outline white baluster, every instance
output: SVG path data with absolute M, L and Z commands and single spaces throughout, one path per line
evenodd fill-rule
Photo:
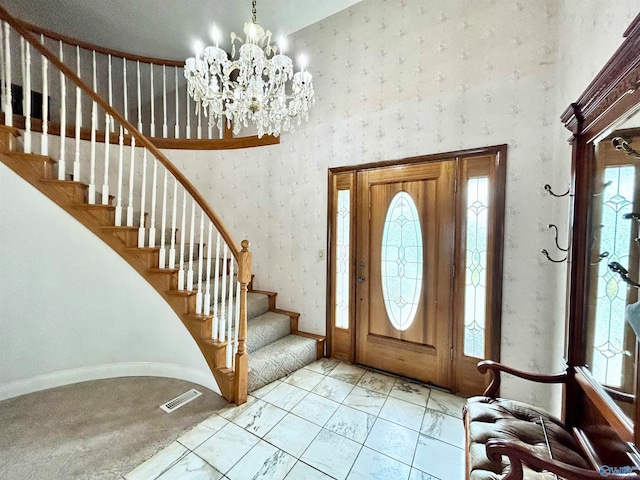
M 236 282 L 235 309 L 235 321 L 234 319 L 235 330 L 233 350 L 233 359 L 235 363 L 235 355 L 238 350 L 238 339 L 240 324 L 240 320 L 239 316 L 240 310 L 240 282 Z
M 142 249 L 145 245 L 145 222 L 144 215 L 146 199 L 146 178 L 147 156 L 147 149 L 143 147 L 143 156 L 142 179 L 141 197 L 140 208 L 140 222 L 138 232 L 138 247 Z
M 178 277 L 178 290 L 184 290 L 185 284 L 184 258 L 185 242 L 186 216 L 186 190 L 183 190 L 182 209 L 181 230 L 180 234 L 181 238 L 180 243 L 179 268 Z
M 25 41 L 23 37 L 20 37 L 20 60 L 21 78 L 22 86 L 24 86 L 26 81 L 25 74 Z M 25 101 L 26 97 L 23 93 L 22 102 L 22 111 L 24 115 L 25 109 Z
M 203 112 L 202 111 L 202 107 L 198 104 L 197 111 L 197 139 L 201 139 L 202 137 L 202 116 Z
M 190 105 L 190 97 L 187 89 L 186 100 L 186 130 L 185 135 L 187 139 L 191 139 L 191 126 Z
M 135 138 L 131 136 L 131 146 L 130 165 L 129 186 L 128 197 L 127 214 L 126 225 L 130 227 L 133 226 L 134 215 L 133 198 L 134 191 L 135 169 Z
M 102 190 L 102 205 L 109 205 L 109 174 L 110 152 L 110 134 L 109 129 L 110 123 L 110 116 L 107 112 L 105 115 L 105 128 L 104 135 L 105 133 L 104 152 L 104 170 Z
M 4 56 L 6 80 L 6 91 L 4 97 L 5 103 L 4 107 L 5 117 L 5 125 L 12 126 L 13 124 L 12 96 L 11 89 L 11 60 L 10 37 L 10 29 L 9 24 L 5 22 L 4 25 L 4 46 L 5 52 Z
M 216 340 L 219 335 L 219 318 L 218 311 L 219 291 L 218 293 L 219 286 L 220 264 L 220 246 L 221 236 L 219 232 L 217 232 L 216 249 L 215 262 L 214 287 L 213 291 L 214 295 L 214 299 L 212 303 L 213 307 L 213 322 L 212 331 L 213 339 Z
M 173 202 L 172 215 L 172 228 L 170 233 L 171 237 L 169 255 L 169 264 L 168 268 L 175 269 L 176 252 L 175 247 L 176 237 L 177 209 L 177 180 L 174 176 Z
M 175 118 L 174 137 L 178 139 L 180 135 L 179 118 L 179 103 L 178 80 L 178 66 L 174 67 L 175 77 Z
M 233 339 L 234 335 L 232 330 L 233 326 L 233 318 L 234 314 L 233 301 L 234 297 L 233 292 L 234 264 L 235 264 L 233 257 L 230 257 L 229 274 L 228 289 L 229 293 L 227 315 L 227 337 L 228 341 L 226 351 L 226 368 L 232 368 L 233 344 Z
M 204 223 L 204 212 L 201 210 L 200 221 L 199 250 L 198 280 L 198 285 L 196 299 L 196 313 L 201 315 L 203 308 L 202 309 L 203 294 L 202 284 L 203 268 L 203 257 Z
M 81 91 L 80 87 L 76 87 L 76 101 L 75 124 L 75 153 L 73 171 L 73 181 L 80 181 L 80 138 L 82 122 L 81 97 Z M 81 77 L 80 64 L 80 51 L 77 45 L 76 50 L 77 77 Z
M 151 115 L 150 124 L 150 136 L 155 138 L 155 109 L 154 86 L 154 64 L 150 62 L 150 117 Z
M 166 67 L 167 66 L 163 65 L 163 138 L 167 138 L 168 134 L 167 115 L 167 101 L 166 78 Z
M 95 186 L 95 172 L 96 150 L 97 111 L 97 102 L 93 100 L 92 104 L 91 125 L 90 158 L 90 177 L 88 193 L 88 204 L 95 204 L 95 195 L 96 191 Z M 95 51 L 94 49 L 92 58 L 93 78 L 93 90 L 97 93 L 97 83 L 96 62 Z
M 213 135 L 213 126 L 209 123 L 208 122 L 207 131 L 208 139 L 212 139 Z
M 108 54 L 108 94 L 109 106 L 113 108 L 113 92 L 112 71 L 112 59 L 111 54 Z M 111 132 L 115 132 L 115 127 L 113 119 L 110 115 L 109 118 L 109 123 Z
M 211 304 L 210 306 L 211 298 L 210 286 L 211 268 L 212 259 L 211 257 L 212 249 L 211 245 L 212 241 L 212 223 L 213 222 L 209 221 L 208 231 L 207 252 L 206 280 L 206 284 L 204 298 L 204 315 L 210 315 L 211 311 Z
M 225 311 L 226 303 L 226 289 L 227 267 L 227 258 L 228 248 L 226 243 L 224 243 L 223 252 L 222 277 L 221 295 L 219 322 L 219 341 L 224 343 L 226 336 L 226 309 Z
M 138 131 L 142 132 L 141 104 L 141 96 L 140 73 L 140 63 L 141 62 L 137 61 L 137 102 L 138 124 Z
M 126 58 L 123 58 L 123 94 L 124 110 L 124 114 L 125 120 L 128 120 L 128 100 L 127 77 L 127 63 Z
M 123 179 L 123 175 L 124 141 L 124 133 L 123 128 L 121 125 L 119 128 L 119 150 L 118 173 L 117 193 L 116 198 L 115 221 L 115 226 L 122 226 L 122 193 Z
M 163 187 L 162 211 L 161 224 L 161 233 L 159 257 L 159 268 L 165 268 L 166 262 L 166 217 L 167 195 L 167 172 L 166 167 L 164 170 Z
M 41 154 L 47 156 L 48 156 L 48 118 L 49 114 L 48 109 L 49 106 L 48 101 L 48 59 L 42 54 L 42 94 L 43 98 L 42 109 L 42 125 L 41 148 Z M 44 36 L 41 34 L 41 42 L 44 46 Z
M 156 231 L 156 208 L 157 186 L 157 167 L 158 161 L 154 157 L 153 170 L 152 186 L 151 205 L 151 216 L 149 234 L 149 247 L 155 247 Z
M 32 153 L 32 143 L 31 120 L 31 63 L 30 44 L 26 43 L 24 62 L 25 62 L 25 68 L 24 99 L 25 131 L 23 144 L 25 153 Z
M 195 201 L 193 198 L 192 201 L 190 230 L 189 260 L 187 276 L 187 290 L 193 290 L 193 266 L 194 248 L 195 214 Z
M 65 162 L 66 142 L 66 78 L 62 70 L 60 73 L 60 92 L 61 97 L 60 104 L 60 149 L 58 165 L 58 180 L 65 180 L 66 172 L 66 160 Z M 61 40 L 59 43 L 59 53 L 60 61 L 64 64 L 63 48 L 63 44 Z

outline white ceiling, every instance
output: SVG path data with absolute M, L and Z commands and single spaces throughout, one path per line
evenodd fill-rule
M 180 60 L 192 55 L 193 44 L 198 39 L 210 45 L 209 33 L 214 21 L 222 31 L 225 41 L 222 46 L 228 43 L 231 30 L 241 35 L 244 22 L 251 20 L 251 0 L 0 0 L 0 4 L 16 17 L 50 30 L 105 47 L 132 53 L 170 59 Z M 282 33 L 287 35 L 351 6 L 361 0 L 259 0 L 257 4 L 257 22 L 273 32 L 275 39 Z

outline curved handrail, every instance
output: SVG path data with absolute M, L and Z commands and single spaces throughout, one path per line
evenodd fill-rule
M 125 58 L 132 61 L 139 61 L 142 63 L 152 63 L 158 65 L 163 65 L 175 67 L 184 67 L 184 60 L 171 60 L 133 54 L 113 49 L 103 47 L 55 32 L 21 20 L 17 20 L 22 24 L 25 29 L 38 35 L 42 35 L 53 40 L 61 41 L 67 44 L 89 50 L 93 50 L 99 53 L 119 58 Z
M 173 175 L 204 211 L 220 233 L 236 260 L 239 261 L 241 249 L 235 241 L 216 213 L 200 193 L 184 175 L 147 137 L 143 135 L 128 121 L 118 111 L 113 108 L 88 86 L 68 67 L 43 45 L 39 41 L 31 31 L 27 30 L 21 22 L 10 15 L 6 9 L 0 6 L 0 18 L 8 23 L 27 41 L 53 64 L 57 68 L 62 72 L 99 105 L 122 125 L 136 140 L 136 144 L 146 147 L 167 170 Z

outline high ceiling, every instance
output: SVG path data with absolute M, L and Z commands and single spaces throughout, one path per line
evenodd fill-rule
M 214 22 L 223 32 L 224 41 L 220 46 L 228 46 L 230 31 L 242 34 L 243 23 L 251 20 L 251 0 L 0 0 L 0 4 L 16 17 L 50 30 L 105 47 L 132 53 L 170 59 L 180 60 L 192 55 L 193 45 L 197 38 L 209 45 L 210 39 L 209 33 Z M 276 39 L 281 33 L 287 35 L 351 6 L 361 0 L 259 0 L 257 4 L 257 22 L 273 32 Z

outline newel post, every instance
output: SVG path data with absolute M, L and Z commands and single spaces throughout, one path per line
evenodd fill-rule
M 236 354 L 235 369 L 234 393 L 235 403 L 239 405 L 247 402 L 248 388 L 248 356 L 245 343 L 247 332 L 247 298 L 248 286 L 251 280 L 251 270 L 252 254 L 248 251 L 249 243 L 248 239 L 241 242 L 242 250 L 239 255 L 238 268 L 238 280 L 240 283 L 240 297 L 238 343 L 238 349 Z

